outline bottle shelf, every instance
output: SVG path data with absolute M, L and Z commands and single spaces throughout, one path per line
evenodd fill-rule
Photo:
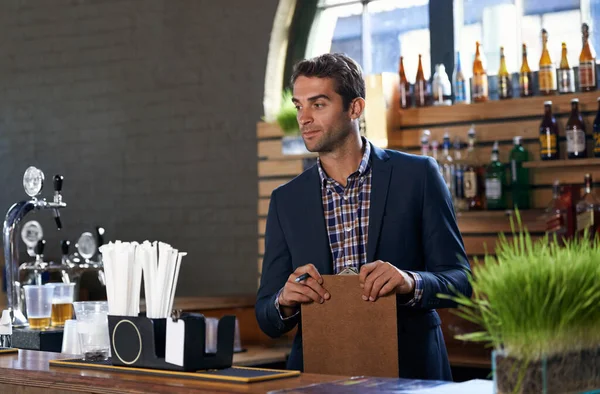
M 537 169 L 550 168 L 573 167 L 593 166 L 597 165 L 600 166 L 600 158 L 588 158 L 584 159 L 575 159 L 559 160 L 537 161 L 532 161 L 523 163 L 524 168 L 532 168 Z
M 553 112 L 555 116 L 568 115 L 571 109 L 570 104 L 571 99 L 575 98 L 579 99 L 580 112 L 595 112 L 597 108 L 597 100 L 600 95 L 600 91 L 568 93 L 544 96 L 520 97 L 502 100 L 492 100 L 481 103 L 459 104 L 448 106 L 432 106 L 416 108 L 401 109 L 395 102 L 390 114 L 389 125 L 390 132 L 399 131 L 405 128 L 432 127 L 445 127 L 449 124 L 477 122 L 487 121 L 485 122 L 516 120 L 532 117 L 541 121 L 544 111 L 544 101 L 553 101 Z

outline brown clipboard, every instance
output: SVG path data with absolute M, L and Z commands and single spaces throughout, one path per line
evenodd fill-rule
M 322 304 L 314 303 L 302 305 L 301 312 L 303 347 L 304 372 L 336 375 L 355 376 L 362 375 L 378 377 L 399 377 L 398 356 L 398 342 L 396 296 L 393 294 L 380 298 L 373 302 L 363 300 L 358 275 L 323 275 L 323 286 L 332 296 Z

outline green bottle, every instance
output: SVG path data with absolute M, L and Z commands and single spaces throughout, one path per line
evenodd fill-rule
M 499 161 L 498 142 L 496 141 L 493 146 L 491 158 L 491 162 L 487 167 L 485 177 L 485 192 L 487 204 L 487 209 L 492 210 L 502 210 L 507 208 L 506 199 L 506 187 L 505 166 Z
M 513 140 L 514 144 L 509 156 L 510 164 L 510 183 L 512 194 L 512 199 L 513 207 L 522 210 L 530 208 L 529 177 L 529 170 L 522 166 L 524 162 L 528 161 L 528 153 L 522 145 L 520 136 L 515 136 Z

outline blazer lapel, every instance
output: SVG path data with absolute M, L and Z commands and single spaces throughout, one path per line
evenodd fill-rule
M 383 150 L 371 144 L 372 149 L 371 158 L 372 171 L 371 188 L 370 205 L 367 248 L 367 263 L 374 261 L 377 246 L 380 234 L 383 217 L 385 210 L 391 173 L 392 168 L 390 163 L 388 154 Z
M 320 179 L 317 166 L 313 166 L 311 176 L 307 177 L 306 194 L 306 211 L 298 210 L 298 212 L 301 216 L 300 219 L 305 223 L 303 227 L 305 229 L 308 242 L 307 247 L 307 255 L 312 259 L 306 263 L 313 263 L 321 274 L 328 275 L 333 274 L 332 259 L 328 236 L 326 228 L 322 199 Z

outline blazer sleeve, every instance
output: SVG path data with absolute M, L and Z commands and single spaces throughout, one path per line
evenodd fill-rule
M 260 328 L 264 333 L 272 338 L 277 338 L 295 327 L 299 320 L 299 313 L 290 318 L 283 319 L 276 307 L 275 303 L 278 293 L 285 284 L 288 278 L 293 272 L 291 257 L 279 218 L 277 203 L 278 190 L 276 189 L 271 196 L 265 231 L 265 253 L 263 259 L 261 278 L 255 306 L 256 317 Z
M 438 293 L 455 295 L 450 286 L 469 297 L 471 296 L 472 290 L 466 273 L 470 273 L 470 267 L 456 218 L 450 192 L 433 158 L 427 158 L 426 164 L 422 195 L 423 195 L 422 225 L 421 227 L 424 256 L 426 271 L 417 271 L 422 279 L 422 297 L 417 307 L 429 309 L 438 308 L 451 308 L 457 306 L 455 302 L 437 297 Z

